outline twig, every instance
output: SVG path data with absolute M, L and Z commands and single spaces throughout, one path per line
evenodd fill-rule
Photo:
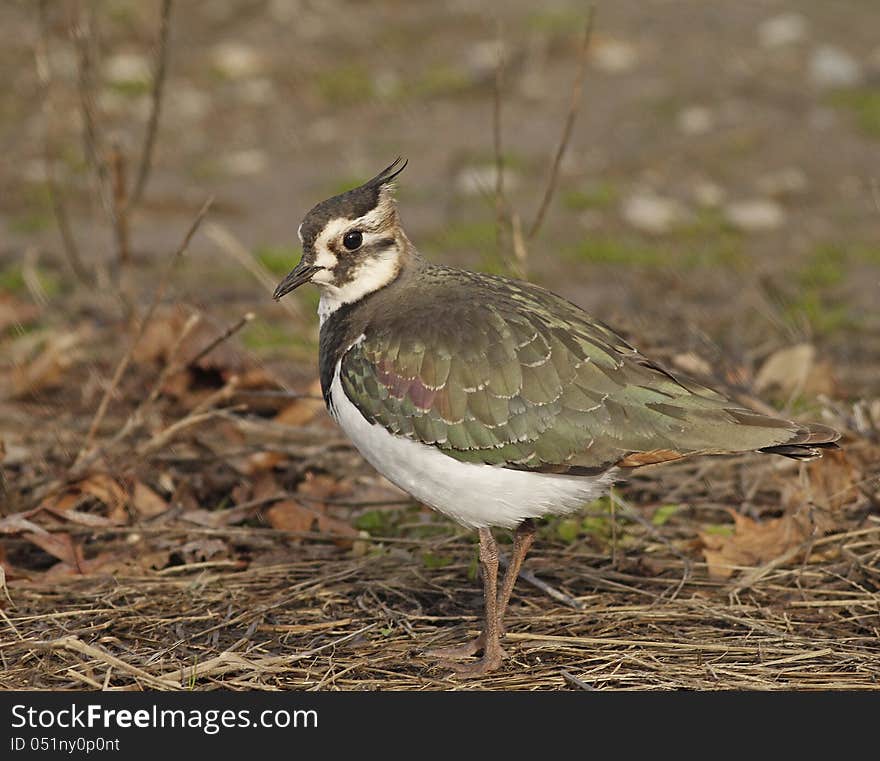
M 39 278 L 37 270 L 38 250 L 36 246 L 29 246 L 25 249 L 22 266 L 22 275 L 24 283 L 35 302 L 41 307 L 45 307 L 48 303 L 48 297 Z
M 101 139 L 95 114 L 92 46 L 94 42 L 94 20 L 90 10 L 84 25 L 81 10 L 75 20 L 71 21 L 70 33 L 78 54 L 78 91 L 83 122 L 83 142 L 84 154 L 96 177 L 99 195 L 105 212 L 112 218 L 113 212 L 111 197 L 108 186 L 108 168 L 101 149 Z
M 560 672 L 564 679 L 571 684 L 579 689 L 587 691 L 596 691 L 596 688 L 576 677 L 567 671 L 564 670 Z
M 500 255 L 502 250 L 506 203 L 504 191 L 504 162 L 502 148 L 502 95 L 504 63 L 501 20 L 497 21 L 497 58 L 494 83 L 493 102 L 493 149 L 495 161 L 495 200 L 496 222 L 495 226 L 496 244 L 496 252 Z
M 230 326 L 220 335 L 214 339 L 191 359 L 187 363 L 188 369 L 196 366 L 199 361 L 209 354 L 219 345 L 227 340 L 236 333 L 249 322 L 256 318 L 254 312 L 248 312 L 240 318 L 237 322 Z
M 133 316 L 135 307 L 128 274 L 130 263 L 129 223 L 128 218 L 129 203 L 127 192 L 125 156 L 115 141 L 110 148 L 109 161 L 112 186 L 112 215 L 116 257 L 114 279 L 128 319 Z
M 150 392 L 136 409 L 133 416 L 142 418 L 144 413 L 157 399 L 168 378 L 173 374 L 184 368 L 183 364 L 177 361 L 177 356 L 184 341 L 201 319 L 200 313 L 193 313 L 189 317 L 175 339 L 168 353 L 165 365 L 162 369 Z
M 275 278 L 255 259 L 251 253 L 232 233 L 228 228 L 217 223 L 212 223 L 206 226 L 206 234 L 212 240 L 225 252 L 238 262 L 248 271 L 271 293 L 275 290 L 277 283 Z M 294 299 L 282 299 L 279 303 L 293 316 L 300 320 L 303 316 L 302 309 Z
M 137 177 L 130 196 L 130 207 L 137 205 L 141 199 L 151 172 L 153 156 L 161 109 L 163 90 L 166 78 L 171 22 L 172 0 L 163 0 L 160 16 L 159 41 L 155 61 L 155 67 L 150 98 L 150 111 L 141 153 Z
M 518 575 L 519 578 L 535 587 L 554 599 L 569 607 L 579 610 L 584 606 L 576 599 L 571 596 L 564 593 L 540 579 L 532 572 L 526 569 L 521 569 Z M 499 564 L 503 568 L 507 568 L 509 560 L 506 556 L 499 556 Z
M 166 690 L 170 689 L 175 690 L 180 689 L 180 685 L 163 676 L 157 677 L 112 655 L 103 649 L 83 642 L 75 636 L 65 636 L 55 640 L 27 643 L 34 647 L 53 650 L 61 649 L 71 651 L 95 659 L 143 681 L 151 687 Z
M 691 559 L 681 552 L 646 519 L 631 505 L 620 497 L 613 489 L 609 493 L 609 499 L 626 514 L 630 518 L 644 527 L 657 541 L 661 543 L 674 555 L 684 562 L 686 574 L 690 572 L 691 564 Z
M 149 440 L 137 448 L 136 453 L 139 458 L 145 458 L 167 445 L 176 436 L 183 431 L 219 416 L 226 414 L 231 408 L 221 410 L 211 410 L 199 413 L 193 412 L 172 424 L 156 434 Z
M 91 423 L 83 445 L 71 469 L 82 468 L 84 457 L 91 447 L 97 431 L 106 413 L 109 402 L 120 382 L 133 356 L 134 351 L 152 318 L 167 286 L 170 275 L 176 263 L 186 250 L 213 202 L 213 198 L 209 198 L 201 208 L 180 244 L 173 254 L 160 278 L 151 302 L 126 353 L 119 362 L 109 385 L 105 391 Z
M 543 198 L 535 218 L 528 232 L 527 239 L 531 240 L 541 228 L 548 208 L 556 188 L 561 161 L 569 143 L 576 117 L 580 107 L 582 92 L 588 61 L 588 53 L 595 15 L 595 6 L 590 6 L 580 49 L 578 67 L 570 98 L 569 108 L 564 125 L 562 134 L 554 157 Z
M 514 211 L 511 216 L 512 243 L 514 255 L 515 274 L 524 279 L 528 273 L 528 249 L 524 238 L 521 219 L 520 215 Z
M 43 159 L 50 202 L 62 242 L 62 248 L 68 263 L 74 275 L 82 284 L 89 285 L 91 279 L 82 261 L 69 219 L 57 178 L 55 164 L 56 159 L 52 131 L 54 122 L 51 96 L 53 79 L 49 55 L 49 30 L 47 14 L 47 0 L 40 0 L 38 7 L 39 36 L 35 51 L 35 61 L 38 79 L 42 90 L 42 112 L 44 123 Z

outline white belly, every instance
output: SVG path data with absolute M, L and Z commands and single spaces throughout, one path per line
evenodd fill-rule
M 458 461 L 434 447 L 403 437 L 391 435 L 382 425 L 369 423 L 346 396 L 339 379 L 340 367 L 338 363 L 331 386 L 331 412 L 363 457 L 386 478 L 418 500 L 470 528 L 497 527 L 513 528 L 525 519 L 570 512 L 604 493 L 614 480 L 611 472 L 592 477 L 542 474 Z

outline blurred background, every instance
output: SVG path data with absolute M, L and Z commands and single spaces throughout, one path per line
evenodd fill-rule
M 872 0 L 704 3 L 698 0 L 600 1 L 582 102 L 545 225 L 529 251 L 528 274 L 605 319 L 685 349 L 697 330 L 750 363 L 772 349 L 772 342 L 816 341 L 855 394 L 871 381 L 880 350 L 880 214 L 876 189 L 880 135 L 880 20 Z M 208 196 L 216 198 L 211 218 L 220 221 L 277 278 L 299 259 L 295 228 L 313 203 L 369 178 L 400 153 L 411 160 L 399 187 L 402 214 L 412 241 L 432 260 L 503 273 L 507 268 L 494 243 L 492 108 L 499 39 L 503 48 L 502 147 L 508 196 L 527 224 L 537 210 L 568 106 L 587 5 L 572 3 L 218 1 L 174 5 L 152 174 L 130 222 L 131 256 L 138 286 L 148 290 L 157 262 L 176 246 L 194 213 Z M 13 290 L 28 246 L 49 289 L 71 290 L 46 188 L 44 157 L 45 112 L 33 51 L 40 37 L 36 2 L 10 2 L 0 8 L 0 62 L 6 74 L 0 102 L 3 167 L 0 179 L 3 284 Z M 93 2 L 92 73 L 99 151 L 117 142 L 133 176 L 148 117 L 161 2 Z M 83 260 L 110 264 L 114 245 L 80 134 L 78 53 L 68 28 L 76 3 L 50 2 L 47 6 L 54 164 Z M 305 293 L 302 325 L 291 321 L 217 244 L 199 235 L 174 287 L 179 296 L 210 310 L 257 310 L 261 317 L 242 334 L 251 349 L 285 351 L 304 343 L 303 359 L 314 349 L 313 293 Z
M 817 599 L 835 584 L 854 597 L 793 624 L 787 613 L 774 624 L 788 633 L 801 624 L 805 644 L 827 635 L 832 660 L 803 667 L 798 686 L 841 684 L 837 649 L 864 636 L 851 658 L 876 663 L 877 509 L 880 501 L 880 10 L 876 0 L 599 0 L 590 47 L 581 55 L 588 4 L 566 0 L 483 2 L 299 0 L 6 0 L 0 10 L 0 565 L 32 616 L 14 619 L 22 656 L 29 637 L 45 640 L 72 631 L 91 643 L 97 626 L 125 643 L 138 642 L 137 661 L 158 680 L 248 640 L 258 624 L 279 653 L 344 634 L 376 645 L 368 665 L 352 665 L 346 684 L 384 686 L 377 663 L 396 669 L 414 631 L 433 637 L 475 600 L 439 595 L 439 582 L 471 589 L 476 568 L 466 533 L 418 507 L 365 466 L 323 412 L 317 377 L 317 292 L 304 287 L 278 305 L 270 291 L 300 258 L 296 227 L 313 204 L 367 180 L 400 154 L 410 161 L 399 181 L 399 207 L 409 239 L 432 261 L 528 278 L 563 294 L 672 368 L 725 387 L 745 404 L 833 424 L 845 433 L 846 452 L 801 469 L 773 458 L 688 461 L 634 480 L 621 492 L 632 507 L 625 520 L 606 499 L 581 518 L 548 523 L 535 562 L 543 576 L 595 606 L 596 574 L 617 579 L 615 604 L 653 605 L 655 584 L 669 584 L 671 605 L 695 562 L 698 591 L 721 606 L 718 616 L 676 608 L 679 641 L 720 641 L 730 575 L 781 558 L 800 562 L 802 544 L 824 534 L 870 536 L 845 569 L 835 552 L 807 556 Z M 517 257 L 508 227 L 498 238 L 495 190 L 499 162 L 509 206 L 528 231 L 545 194 L 583 59 L 580 105 L 539 231 Z M 5 671 L 6 686 L 101 686 L 57 655 Z M 281 676 L 257 669 L 251 684 L 315 685 L 316 676 L 297 667 Z M 289 597 L 332 567 L 350 581 Z M 633 638 L 632 612 L 603 619 L 603 608 L 590 616 Z M 777 678 L 736 661 L 741 687 Z M 659 670 L 630 664 L 636 686 L 658 686 Z M 712 686 L 702 667 L 662 686 Z M 216 573 L 193 600 L 182 581 L 207 570 Z M 153 589 L 137 612 L 127 607 L 131 589 Z M 784 577 L 757 602 L 777 601 L 792 582 Z M 570 618 L 544 621 L 553 636 L 576 625 Z M 402 666 L 397 676 L 418 687 L 423 671 Z M 100 595 L 113 617 L 90 615 Z M 618 674 L 613 646 L 603 667 Z M 562 679 L 547 665 L 545 687 Z M 554 551 L 579 563 L 553 563 Z M 156 661 L 156 646 L 176 642 Z M 436 618 L 405 618 L 424 609 Z M 493 134 L 500 114 L 500 153 Z M 71 611 L 61 624 L 50 612 Z

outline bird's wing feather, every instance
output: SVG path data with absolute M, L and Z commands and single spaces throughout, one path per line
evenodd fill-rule
M 341 381 L 346 394 L 366 418 L 392 432 L 435 447 L 457 460 L 545 472 L 590 474 L 618 465 L 634 467 L 696 454 L 757 450 L 836 438 L 831 430 L 774 418 L 744 409 L 713 390 L 674 376 L 641 355 L 619 336 L 566 300 L 529 284 L 486 278 L 480 285 L 481 298 L 460 285 L 454 297 L 446 298 L 444 319 L 439 320 L 431 290 L 405 303 L 394 316 L 370 325 L 362 340 L 347 351 L 341 362 Z

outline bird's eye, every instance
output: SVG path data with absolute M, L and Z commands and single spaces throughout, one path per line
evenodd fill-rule
M 345 233 L 343 240 L 343 244 L 348 251 L 353 251 L 357 249 L 362 245 L 363 239 L 363 235 L 361 231 L 356 230 Z

